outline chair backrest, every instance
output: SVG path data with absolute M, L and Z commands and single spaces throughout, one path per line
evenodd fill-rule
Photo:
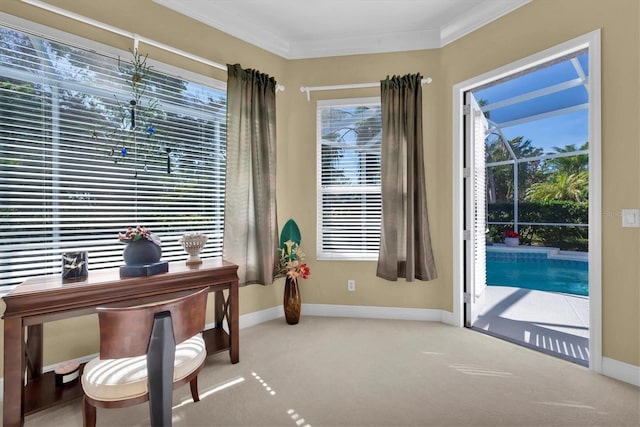
M 204 330 L 208 289 L 204 288 L 186 296 L 172 300 L 153 304 L 130 307 L 97 307 L 99 320 L 100 334 L 100 359 L 111 359 L 140 356 L 147 353 L 155 316 L 159 313 L 167 312 L 171 314 L 175 343 L 176 345 Z

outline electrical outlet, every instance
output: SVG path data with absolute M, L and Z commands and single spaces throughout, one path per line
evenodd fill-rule
M 352 292 L 355 291 L 355 280 L 351 279 L 350 278 L 347 282 L 347 290 Z

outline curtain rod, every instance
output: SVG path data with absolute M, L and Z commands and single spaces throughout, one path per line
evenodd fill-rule
M 190 53 L 136 34 L 116 27 L 52 5 L 40 0 L 20 0 L 23 2 L 59 15 L 67 17 L 116 34 L 133 39 L 134 45 L 134 50 L 137 50 L 140 42 L 147 44 L 178 55 L 227 72 L 227 66 Z M 276 88 L 276 92 L 286 90 L 283 85 L 278 84 Z
M 319 86 L 311 87 L 307 87 L 303 86 L 299 88 L 301 92 L 306 93 L 307 101 L 310 101 L 310 91 L 336 90 L 362 88 L 379 87 L 381 82 L 373 82 L 371 83 L 347 84 L 339 85 Z M 430 84 L 432 81 L 432 77 L 422 78 L 421 83 L 422 85 L 426 84 Z

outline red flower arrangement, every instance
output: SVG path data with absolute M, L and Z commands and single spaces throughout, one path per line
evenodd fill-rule
M 305 256 L 298 244 L 289 240 L 284 242 L 285 248 L 281 250 L 280 266 L 282 271 L 288 278 L 293 279 L 300 277 L 303 279 L 307 279 L 310 275 L 310 269 L 307 264 L 302 262 Z
M 504 233 L 505 237 L 516 238 L 517 238 L 521 237 L 519 233 L 518 233 L 514 231 L 510 230 L 505 232 Z
M 305 255 L 300 246 L 301 237 L 299 228 L 293 219 L 289 219 L 281 231 L 280 240 L 280 248 L 279 246 L 280 257 L 275 277 L 280 277 L 285 276 L 290 279 L 296 279 L 298 278 L 307 279 L 311 274 L 309 266 L 304 261 Z

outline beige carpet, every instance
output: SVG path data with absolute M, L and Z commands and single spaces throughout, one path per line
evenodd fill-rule
M 584 367 L 473 331 L 429 322 L 310 317 L 304 315 L 299 325 L 289 326 L 281 318 L 240 331 L 240 363 L 232 366 L 226 352 L 211 356 L 199 379 L 201 402 L 190 402 L 188 386 L 174 391 L 174 426 L 281 426 L 285 427 L 330 426 L 640 426 L 640 388 L 593 373 Z M 81 426 L 82 422 L 79 400 L 71 403 L 26 417 L 25 426 Z M 98 426 L 149 426 L 147 404 L 124 409 L 98 410 Z

